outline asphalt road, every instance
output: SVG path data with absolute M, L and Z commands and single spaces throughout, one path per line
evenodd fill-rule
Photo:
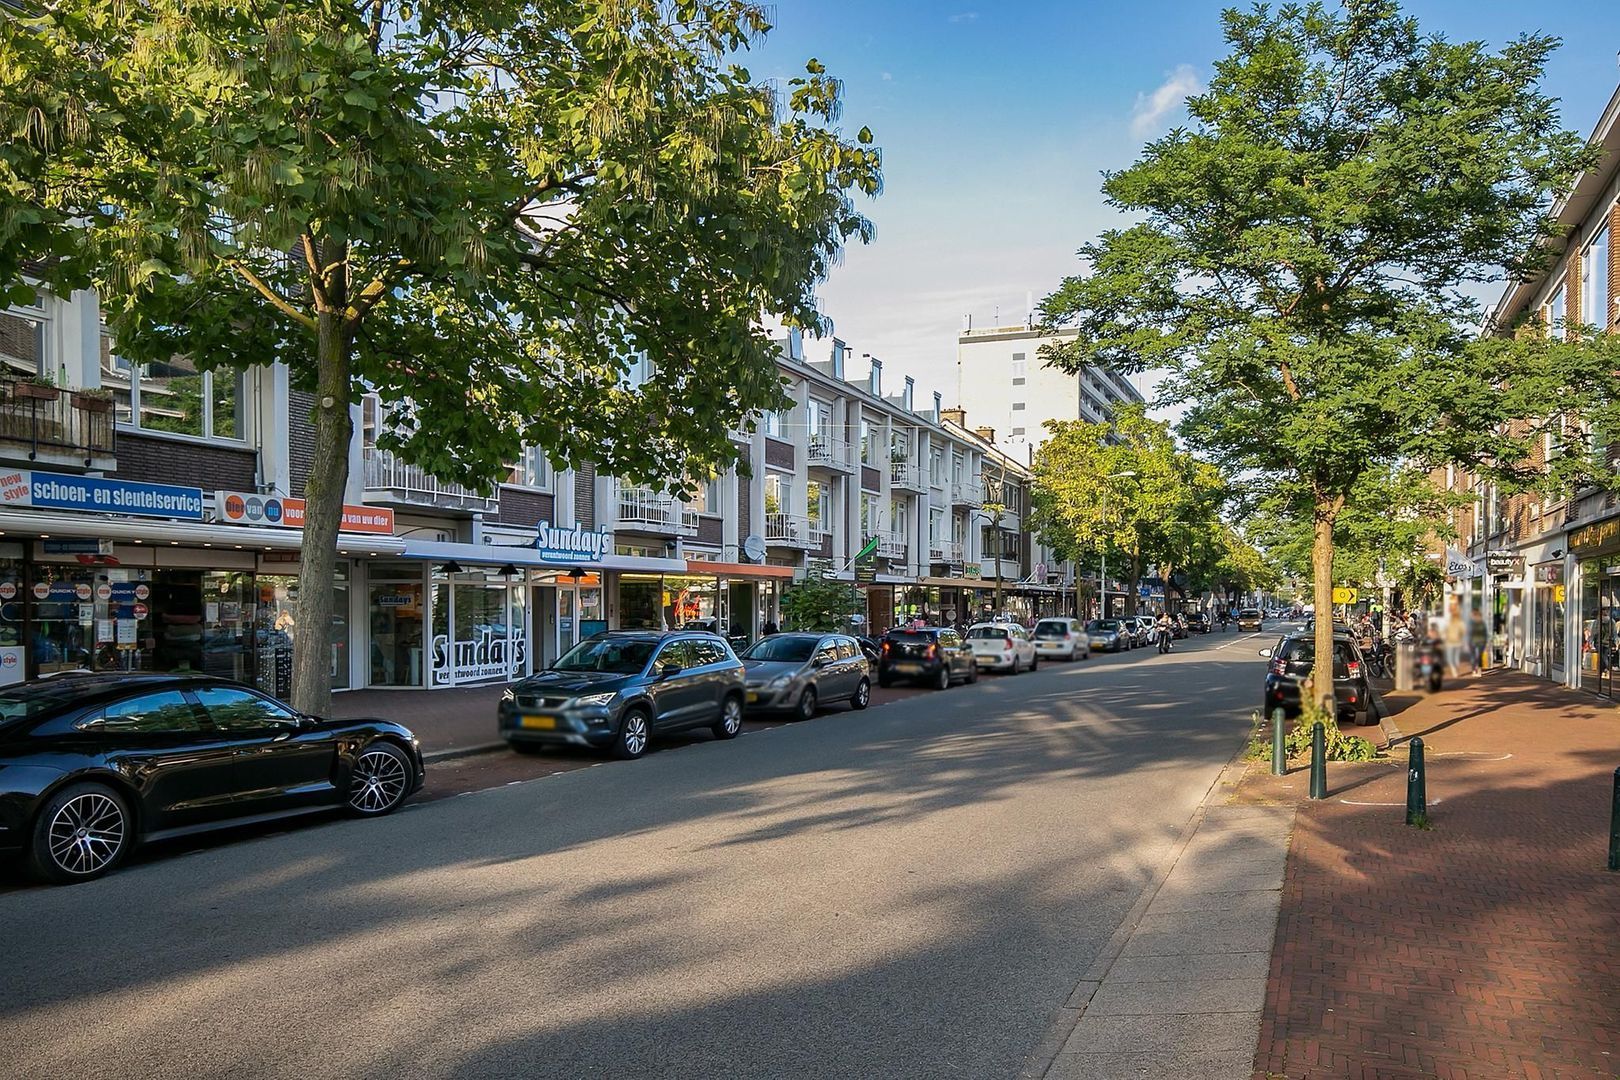
M 94 884 L 0 893 L 0 1074 L 20 1076 L 854 1076 L 985 1077 L 1015 1074 L 1090 960 L 1109 938 L 1243 738 L 1263 671 L 1254 652 L 1270 635 L 1216 634 L 1182 643 L 1166 658 L 1142 649 L 781 727 L 414 806 L 384 821 L 337 821 L 139 863 Z

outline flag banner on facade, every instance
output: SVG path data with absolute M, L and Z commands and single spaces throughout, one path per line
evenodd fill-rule
M 879 545 L 879 538 L 875 536 L 870 538 L 854 557 L 854 561 L 858 561 L 872 555 L 877 549 Z

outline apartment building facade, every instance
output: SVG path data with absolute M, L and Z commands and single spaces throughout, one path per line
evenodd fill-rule
M 934 399 L 920 408 L 910 379 L 890 393 L 879 362 L 854 375 L 846 344 L 786 337 L 778 363 L 793 406 L 735 434 L 744 466 L 694 484 L 687 498 L 583 469 L 559 471 L 531 452 L 487 491 L 444 482 L 381 448 L 389 410 L 374 397 L 357 404 L 339 562 L 330 587 L 335 593 L 331 671 L 334 688 L 455 686 L 524 675 L 599 629 L 707 623 L 745 643 L 778 618 L 782 590 L 808 572 L 862 581 L 868 625 L 881 628 L 903 619 L 963 621 L 988 610 L 999 573 L 1006 609 L 1035 615 L 1066 603 L 1065 578 L 1023 530 L 1028 471 Z M 317 586 L 300 574 L 301 498 L 313 457 L 312 400 L 279 365 L 246 372 L 202 371 L 182 360 L 136 368 L 118 357 L 90 292 L 57 298 L 41 291 L 35 303 L 0 313 L 0 683 L 65 670 L 197 670 L 250 682 L 277 694 L 288 689 L 298 589 Z M 997 527 L 984 511 L 987 474 L 1008 506 Z M 876 538 L 876 562 L 851 565 L 865 542 Z M 657 377 L 643 366 L 630 379 Z
M 1008 443 L 1024 447 L 1029 456 L 1047 439 L 1045 423 L 1050 420 L 1079 420 L 1107 424 L 1116 406 L 1142 402 L 1143 397 L 1127 377 L 1103 365 L 1091 365 L 1072 375 L 1046 365 L 1040 349 L 1050 343 L 1072 340 L 1078 332 L 1067 328 L 1047 335 L 1027 324 L 974 328 L 966 318 L 957 344 L 958 401 L 972 401 L 980 421 L 999 428 Z
M 1550 497 L 1504 494 L 1480 478 L 1453 468 L 1442 477 L 1447 488 L 1472 495 L 1471 505 L 1453 517 L 1458 538 L 1448 556 L 1449 590 L 1477 645 L 1500 662 L 1569 686 L 1616 697 L 1614 670 L 1620 659 L 1620 501 L 1597 487 Z M 1600 165 L 1580 177 L 1572 192 L 1554 208 L 1562 230 L 1546 271 L 1508 287 L 1489 315 L 1487 332 L 1565 334 L 1574 323 L 1620 333 L 1620 260 L 1615 251 L 1615 236 L 1620 233 L 1620 92 L 1616 90 L 1590 138 L 1603 154 Z M 1533 464 L 1544 465 L 1557 446 L 1551 433 L 1534 449 Z M 1606 449 L 1610 469 L 1620 467 L 1620 445 Z M 1585 438 L 1572 417 L 1565 437 Z

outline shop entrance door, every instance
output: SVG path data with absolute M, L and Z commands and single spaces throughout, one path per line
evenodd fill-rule
M 1620 601 L 1620 576 L 1612 575 L 1593 566 L 1584 571 L 1590 576 L 1585 586 L 1582 616 L 1581 688 L 1612 698 L 1615 694 L 1614 669 L 1620 658 L 1620 644 L 1616 637 L 1616 606 Z

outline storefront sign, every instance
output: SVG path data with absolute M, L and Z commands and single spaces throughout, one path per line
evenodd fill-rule
M 200 521 L 203 517 L 202 489 L 162 484 L 139 483 L 92 477 L 22 470 L 0 474 L 0 505 L 99 512 L 136 516 L 163 517 Z
M 505 633 L 490 626 L 473 627 L 473 639 L 452 642 L 443 634 L 433 636 L 432 681 L 436 685 L 514 675 L 522 669 L 527 644 L 521 636 L 509 641 Z
M 0 686 L 23 682 L 25 674 L 25 649 L 21 646 L 0 646 Z
M 67 539 L 48 539 L 41 541 L 42 550 L 46 554 L 87 554 L 108 556 L 112 554 L 112 541 L 105 539 L 91 539 L 69 538 Z
M 1584 527 L 1571 533 L 1569 539 L 1569 549 L 1573 552 L 1587 552 L 1611 546 L 1616 540 L 1620 540 L 1620 518 L 1611 518 Z
M 1447 554 L 1446 575 L 1451 578 L 1475 578 L 1482 576 L 1482 571 L 1476 563 L 1457 551 L 1447 548 Z
M 1509 551 L 1499 551 L 1488 552 L 1486 557 L 1487 571 L 1492 577 L 1507 576 L 1516 576 L 1522 574 L 1526 563 L 1525 556 Z
M 600 562 L 612 547 L 612 534 L 606 529 L 591 531 L 577 525 L 571 528 L 554 527 L 549 521 L 542 521 L 537 524 L 536 547 L 540 557 L 549 562 Z
M 239 492 L 217 491 L 215 497 L 215 519 L 221 522 L 302 529 L 305 523 L 306 503 L 303 499 Z M 344 503 L 341 532 L 392 535 L 394 530 L 394 515 L 391 509 Z

